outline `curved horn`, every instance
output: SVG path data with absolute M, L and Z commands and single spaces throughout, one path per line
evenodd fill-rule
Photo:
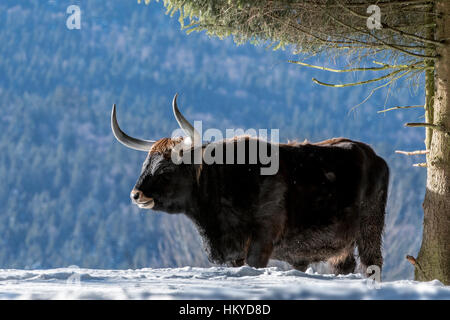
M 142 140 L 134 138 L 129 136 L 121 130 L 117 121 L 116 116 L 116 105 L 114 104 L 112 108 L 111 119 L 111 127 L 114 135 L 117 140 L 121 143 L 127 147 L 135 150 L 144 151 L 148 152 L 155 141 L 147 140 Z
M 180 127 L 193 141 L 200 142 L 200 135 L 195 129 L 185 118 L 178 109 L 177 102 L 178 93 L 176 93 L 173 99 L 173 104 L 172 102 L 174 116 Z

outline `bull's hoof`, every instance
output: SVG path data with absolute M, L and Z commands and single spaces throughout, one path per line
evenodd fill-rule
M 245 263 L 245 259 L 241 258 L 243 259 L 239 259 L 231 261 L 231 263 L 230 263 L 232 267 L 240 267 L 244 265 Z

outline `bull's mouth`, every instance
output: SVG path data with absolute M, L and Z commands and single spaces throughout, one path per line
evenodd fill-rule
M 153 198 L 147 198 L 146 201 L 142 202 L 135 202 L 138 207 L 142 209 L 151 209 L 153 208 L 155 203 Z

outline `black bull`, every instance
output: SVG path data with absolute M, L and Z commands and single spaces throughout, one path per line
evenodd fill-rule
M 285 261 L 304 271 L 309 263 L 328 260 L 336 273 L 350 273 L 355 269 L 354 249 L 357 244 L 362 266 L 382 265 L 381 243 L 388 183 L 388 168 L 384 160 L 379 157 L 365 144 L 344 139 L 335 139 L 316 144 L 279 144 L 279 172 L 274 175 L 260 175 L 261 164 L 174 164 L 171 159 L 172 141 L 165 139 L 155 144 L 149 155 L 140 178 L 134 189 L 142 192 L 144 199 L 153 199 L 154 204 L 152 209 L 172 213 L 185 213 L 198 227 L 211 261 L 218 263 L 228 263 L 237 266 L 245 263 L 255 267 L 266 267 L 269 258 Z M 249 139 L 245 139 L 247 151 Z M 238 143 L 234 140 L 226 143 Z
M 298 270 L 304 271 L 311 262 L 328 261 L 336 274 L 354 272 L 356 264 L 354 254 L 357 246 L 363 272 L 370 265 L 382 266 L 381 246 L 389 179 L 389 170 L 386 162 L 364 143 L 341 138 L 333 139 L 314 144 L 304 143 L 279 144 L 279 171 L 273 175 L 261 175 L 262 163 L 250 164 L 176 164 L 171 159 L 171 154 L 184 138 L 137 142 L 115 127 L 115 110 L 113 110 L 113 130 L 119 141 L 135 149 L 144 150 L 143 143 L 151 145 L 140 176 L 131 194 L 132 199 L 139 207 L 172 213 L 183 213 L 193 221 L 200 233 L 211 262 L 240 266 L 246 263 L 253 267 L 265 267 L 270 258 L 288 262 Z M 247 152 L 249 139 L 222 140 L 223 145 L 245 141 Z M 129 140 L 125 141 L 122 134 Z

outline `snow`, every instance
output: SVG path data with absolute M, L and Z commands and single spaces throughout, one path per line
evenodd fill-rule
M 0 299 L 450 299 L 450 286 L 445 286 L 437 280 L 426 282 L 418 282 L 406 280 L 379 283 L 378 289 L 370 280 L 362 278 L 360 274 L 341 275 L 339 276 L 314 273 L 311 268 L 305 273 L 299 271 L 276 267 L 258 269 L 245 266 L 238 268 L 219 267 L 203 268 L 186 267 L 180 268 L 121 270 L 81 269 L 76 267 L 42 270 L 30 270 L 0 269 Z

